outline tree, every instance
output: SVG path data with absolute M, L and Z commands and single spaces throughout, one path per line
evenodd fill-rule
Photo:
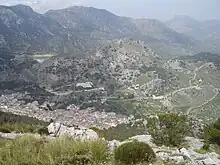
M 205 132 L 205 134 L 206 140 L 207 138 L 210 143 L 214 143 L 220 145 L 220 117 L 216 122 L 212 124 L 208 127 L 206 128 L 204 132 Z
M 151 134 L 154 141 L 157 145 L 175 146 L 179 146 L 184 140 L 185 135 L 186 137 L 188 130 L 189 132 L 189 127 L 187 123 L 187 117 L 183 115 L 173 114 L 161 114 L 156 117 L 150 118 L 148 120 L 148 130 L 150 134 Z

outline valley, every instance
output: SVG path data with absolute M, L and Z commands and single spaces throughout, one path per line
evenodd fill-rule
M 0 38 L 1 42 L 0 53 L 1 67 L 0 74 L 0 95 L 10 98 L 16 92 L 19 96 L 18 102 L 21 107 L 37 102 L 38 107 L 48 104 L 56 115 L 59 109 L 65 111 L 69 105 L 74 105 L 81 111 L 91 109 L 98 112 L 113 112 L 119 115 L 133 116 L 139 110 L 143 115 L 147 115 L 162 112 L 176 112 L 200 118 L 207 122 L 214 120 L 220 115 L 218 103 L 220 86 L 220 73 L 218 49 L 214 49 L 208 42 L 211 38 L 199 37 L 203 32 L 206 36 L 210 36 L 211 29 L 215 31 L 216 37 L 210 43 L 217 41 L 219 33 L 216 28 L 218 21 L 207 22 L 199 22 L 186 17 L 176 17 L 170 21 L 164 22 L 154 19 L 135 19 L 118 16 L 108 11 L 89 7 L 76 6 L 58 10 L 49 11 L 44 14 L 37 13 L 32 8 L 22 5 L 14 6 L 0 6 Z M 195 32 L 193 28 L 199 25 L 205 27 Z M 2 107 L 8 106 L 3 102 Z M 212 26 L 205 26 L 209 22 Z M 34 115 L 31 111 L 28 116 Z M 182 29 L 179 24 L 184 25 Z M 16 21 L 19 20 L 19 27 Z M 189 25 L 189 29 L 184 27 Z
M 219 97 L 220 83 L 218 76 L 220 76 L 220 72 L 213 62 L 195 61 L 191 58 L 192 56 L 177 59 L 165 60 L 159 57 L 148 45 L 143 42 L 131 40 L 115 40 L 98 52 L 93 56 L 77 58 L 69 56 L 52 56 L 50 55 L 36 56 L 40 58 L 44 57 L 48 59 L 30 66 L 28 73 L 21 70 L 18 74 L 22 73 L 25 79 L 29 79 L 29 73 L 34 75 L 35 83 L 37 83 L 42 90 L 41 97 L 36 100 L 36 92 L 23 93 L 21 99 L 30 98 L 26 102 L 21 104 L 23 106 L 27 105 L 31 102 L 38 101 L 38 105 L 45 104 L 50 104 L 54 111 L 50 113 L 59 114 L 57 110 L 62 109 L 64 117 L 64 111 L 69 105 L 73 104 L 81 110 L 86 110 L 91 108 L 97 111 L 115 112 L 116 114 L 133 115 L 138 108 L 142 115 L 147 115 L 167 111 L 172 112 L 176 112 L 203 119 L 206 123 L 216 119 L 219 114 L 218 107 L 216 105 L 211 113 L 207 107 Z M 28 115 L 34 117 L 31 112 L 26 114 L 21 111 L 20 114 Z M 200 115 L 204 114 L 209 112 L 209 117 Z M 19 59 L 25 62 L 24 57 L 19 57 Z M 31 59 L 36 60 L 35 55 Z M 43 94 L 46 91 L 47 95 Z M 115 106 L 118 106 L 115 110 Z M 65 121 L 69 121 L 67 118 Z
M 73 6 L 62 9 L 50 10 L 44 13 L 38 13 L 28 6 L 24 5 L 6 6 L 0 5 L 0 161 L 0 165 L 71 165 L 127 165 L 131 164 L 146 165 L 216 165 L 220 163 L 220 50 L 218 45 L 220 40 L 219 20 L 198 21 L 188 16 L 175 16 L 172 20 L 165 21 L 149 18 L 139 19 L 119 16 L 104 9 L 80 6 Z

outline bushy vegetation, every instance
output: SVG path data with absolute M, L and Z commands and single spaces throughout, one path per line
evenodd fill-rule
M 125 123 L 121 124 L 117 125 L 119 126 L 109 128 L 104 130 L 101 130 L 97 128 L 90 128 L 92 129 L 96 132 L 97 132 L 100 137 L 104 137 L 106 140 L 110 141 L 115 139 L 116 140 L 123 141 L 133 136 L 146 134 L 145 133 L 146 131 L 143 125 L 143 122 L 141 121 L 138 122 L 126 124 Z
M 202 147 L 202 148 L 194 150 L 198 153 L 203 154 L 207 154 L 208 153 L 208 149 Z
M 211 124 L 207 127 L 206 126 L 204 133 L 205 131 L 205 139 L 207 143 L 212 143 L 216 144 L 220 146 L 220 117 L 215 123 Z
M 183 115 L 173 114 L 161 114 L 157 117 L 149 118 L 148 121 L 148 130 L 152 137 L 155 143 L 155 144 L 159 145 L 174 146 L 180 146 L 184 140 L 184 138 L 189 130 L 189 127 L 187 123 L 187 117 Z
M 49 134 L 46 126 L 37 125 L 25 124 L 6 124 L 8 123 L 0 125 L 0 132 L 7 133 L 15 132 L 16 133 L 38 133 L 42 135 L 47 135 Z
M 93 165 L 97 165 L 103 163 L 108 160 L 108 150 L 107 145 L 105 141 L 97 140 L 99 141 L 82 142 L 76 141 L 69 137 L 61 137 L 57 139 L 51 140 L 44 138 L 39 138 L 31 136 L 23 136 L 11 141 L 7 141 L 6 143 L 1 143 L 0 156 L 1 154 L 0 161 L 0 165 L 25 165 L 23 164 L 32 165 Z
M 0 125 L 8 123 L 9 124 L 14 124 L 16 123 L 21 124 L 25 124 L 40 125 L 48 125 L 48 123 L 37 119 L 26 116 L 15 115 L 15 114 L 3 112 L 0 109 Z
M 152 148 L 147 144 L 142 142 L 134 141 L 132 142 L 125 143 L 121 145 L 115 150 L 114 155 L 115 159 L 118 164 L 126 164 L 124 165 L 134 164 L 142 162 L 151 162 L 155 160 L 156 156 Z
M 0 111 L 0 132 L 7 133 L 15 132 L 18 133 L 35 133 L 44 134 L 48 134 L 47 128 L 46 128 L 49 123 L 45 122 L 29 117 L 25 116 L 21 116 L 15 115 L 11 113 L 7 113 L 3 112 Z
M 102 140 L 90 141 L 77 141 L 67 136 L 60 137 L 56 139 L 49 139 L 48 137 L 38 136 L 25 135 L 17 138 L 13 140 L 6 140 L 0 139 L 0 165 L 119 165 L 119 161 L 126 159 L 126 165 L 133 163 L 132 165 L 146 165 L 151 162 L 155 159 L 155 154 L 151 148 L 146 144 L 135 141 L 127 144 L 128 145 L 122 145 L 115 150 L 115 154 L 113 155 L 109 152 L 107 142 Z

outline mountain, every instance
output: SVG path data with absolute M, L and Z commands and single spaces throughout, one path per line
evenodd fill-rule
M 45 53 L 74 55 L 79 54 L 89 54 L 108 44 L 111 40 L 118 39 L 125 39 L 123 38 L 145 41 L 156 50 L 162 56 L 171 56 L 188 55 L 196 51 L 194 49 L 199 42 L 192 38 L 174 31 L 163 23 L 157 20 L 146 19 L 140 20 L 136 20 L 131 18 L 121 17 L 115 15 L 105 10 L 88 7 L 77 6 L 59 10 L 51 10 L 44 14 L 37 13 L 27 6 L 21 5 L 15 6 L 0 6 L 0 46 L 8 49 L 13 52 L 23 54 L 28 54 Z
M 157 20 L 149 19 L 142 19 L 142 20 L 123 17 L 117 16 L 105 10 L 101 9 L 92 8 L 79 6 L 75 7 L 72 7 L 60 10 L 50 11 L 45 14 L 54 20 L 58 20 L 60 24 L 64 25 L 67 28 L 75 30 L 78 37 L 83 37 L 82 39 L 88 38 L 88 36 L 94 41 L 98 42 L 103 42 L 103 40 L 119 39 L 128 38 L 128 39 L 141 40 L 147 42 L 151 46 L 156 48 L 159 51 L 157 52 L 165 55 L 169 55 L 169 53 L 173 55 L 184 54 L 189 54 L 192 50 L 191 46 L 196 45 L 196 41 L 189 37 L 182 34 L 176 32 L 167 26 L 163 23 Z
M 76 40 L 72 38 L 71 41 L 68 36 L 68 32 L 57 22 L 52 20 L 45 16 L 37 13 L 33 11 L 30 7 L 22 5 L 15 6 L 9 6 L 11 7 L 4 6 L 0 6 L 0 43 L 1 48 L 7 48 L 13 52 L 17 54 L 29 53 L 48 52 L 55 52 L 64 53 L 64 45 L 69 46 L 75 48 L 74 41 Z
M 35 60 L 30 56 L 11 56 L 10 60 L 6 53 L 1 57 L 0 82 L 0 92 L 6 96 L 9 94 L 20 93 L 19 100 L 24 100 L 28 102 L 38 101 L 40 105 L 46 101 L 52 104 L 54 109 L 64 109 L 69 105 L 73 104 L 83 109 L 92 107 L 99 111 L 102 110 L 128 115 L 139 114 L 149 114 L 161 112 L 177 112 L 195 116 L 207 122 L 213 121 L 219 116 L 220 82 L 219 55 L 211 53 L 205 52 L 190 56 L 166 60 L 161 58 L 149 45 L 142 41 L 128 40 L 113 40 L 105 46 L 94 53 L 84 56 L 54 56 L 40 63 Z
M 188 16 L 184 15 L 178 15 L 174 16 L 171 20 L 166 21 L 166 25 L 167 25 L 178 32 L 181 33 L 187 34 L 187 35 L 196 37 L 197 38 L 202 36 L 199 35 L 197 36 L 195 32 L 201 33 L 202 32 L 202 28 L 200 26 L 200 22 Z
M 34 82 L 42 89 L 52 95 L 47 94 L 44 98 L 53 104 L 57 108 L 65 108 L 72 103 L 82 108 L 93 107 L 97 110 L 102 110 L 130 115 L 138 112 L 141 113 L 153 113 L 169 111 L 170 112 L 177 112 L 186 114 L 196 116 L 208 122 L 216 119 L 219 114 L 219 105 L 218 101 L 220 98 L 219 92 L 220 86 L 220 72 L 218 60 L 219 55 L 210 53 L 200 53 L 193 56 L 187 56 L 170 60 L 165 60 L 159 57 L 156 52 L 147 44 L 141 41 L 129 40 L 114 40 L 95 53 L 85 56 L 78 57 L 70 56 L 55 56 L 41 63 L 37 63 L 28 69 L 34 76 Z M 31 76 L 25 79 L 30 81 Z M 36 95 L 34 91 L 32 96 Z M 24 72 L 27 77 L 28 73 Z
M 1 52 L 0 57 L 0 96 L 10 94 L 19 93 L 24 96 L 21 100 L 25 101 L 26 102 L 31 102 L 35 100 L 39 102 L 41 104 L 45 101 L 47 97 L 50 97 L 54 95 L 46 91 L 41 87 L 39 83 L 36 82 L 37 80 L 36 74 L 37 70 L 36 70 L 38 63 L 38 62 L 29 57 L 24 57 L 20 58 L 10 54 L 10 52 L 6 52 Z
M 219 117 L 220 81 L 219 54 L 206 51 L 212 49 L 212 42 L 216 42 L 218 38 L 214 39 L 198 35 L 192 36 L 195 27 L 207 32 L 209 28 L 218 31 L 216 21 L 207 21 L 204 30 L 198 26 L 198 22 L 187 17 L 181 18 L 184 22 L 190 22 L 191 26 L 184 33 L 180 30 L 176 31 L 159 21 L 152 19 L 135 19 L 117 16 L 105 10 L 86 7 L 71 7 L 59 10 L 51 10 L 44 14 L 35 13 L 30 7 L 19 5 L 10 7 L 0 6 L 0 93 L 3 97 L 0 102 L 8 97 L 12 100 L 12 104 L 17 101 L 33 102 L 35 99 L 41 106 L 46 102 L 50 103 L 53 109 L 64 109 L 72 103 L 82 109 L 91 108 L 128 115 L 146 114 L 171 111 L 195 116 L 209 122 Z M 183 57 L 177 57 L 181 55 L 188 55 Z M 202 49 L 208 49 L 200 53 Z M 173 57 L 168 59 L 163 57 Z M 198 29 L 197 33 L 201 33 Z
M 218 44 L 220 40 L 220 29 L 219 31 L 220 22 L 219 20 L 215 20 L 199 21 L 192 18 L 188 16 L 181 15 L 177 15 L 172 19 L 166 22 L 166 25 L 178 32 L 192 37 L 202 42 L 203 48 L 201 46 L 200 49 L 202 51 L 207 51 L 207 50 L 215 52 L 220 52 L 220 48 L 219 50 L 217 43 Z

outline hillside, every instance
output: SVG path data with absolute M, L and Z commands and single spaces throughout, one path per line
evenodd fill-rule
M 199 49 L 202 51 L 207 51 L 207 50 L 220 53 L 220 49 L 218 48 L 218 44 L 220 40 L 220 29 L 219 31 L 220 22 L 219 20 L 215 20 L 199 21 L 192 18 L 188 16 L 181 15 L 177 15 L 172 19 L 166 22 L 165 21 L 166 25 L 178 32 L 194 38 L 202 42 L 203 47 L 199 47 Z
M 1 48 L 7 48 L 13 52 L 22 54 L 49 53 L 73 55 L 93 52 L 109 43 L 110 40 L 127 38 L 128 39 L 132 39 L 145 41 L 152 47 L 158 51 L 158 54 L 164 57 L 187 55 L 197 52 L 195 48 L 201 43 L 192 38 L 173 30 L 160 21 L 148 19 L 136 20 L 131 18 L 121 17 L 115 15 L 105 10 L 93 8 L 77 6 L 59 10 L 53 10 L 49 11 L 43 15 L 35 12 L 29 6 L 20 5 L 7 7 L 5 6 L 0 6 L 0 25 L 1 29 L 0 34 L 0 44 Z
M 20 107 L 15 112 L 20 114 L 42 117 L 47 120 L 52 116 L 56 117 L 59 113 L 51 111 L 60 109 L 64 111 L 73 104 L 80 109 L 87 112 L 88 108 L 98 111 L 116 112 L 116 114 L 131 115 L 141 115 L 167 111 L 178 112 L 199 117 L 209 122 L 217 118 L 219 114 L 219 107 L 218 103 L 220 83 L 219 58 L 218 54 L 208 53 L 208 47 L 202 46 L 202 39 L 195 35 L 191 37 L 187 36 L 199 27 L 197 21 L 187 17 L 178 17 L 174 20 L 182 20 L 183 26 L 188 21 L 191 25 L 186 35 L 181 30 L 175 31 L 160 21 L 152 19 L 134 19 L 117 16 L 105 10 L 77 6 L 59 10 L 51 10 L 43 15 L 35 12 L 29 7 L 21 5 L 8 7 L 0 6 L 1 39 L 0 58 L 0 102 L 2 107 L 13 110 L 15 105 Z M 207 21 L 207 29 L 217 30 L 215 21 Z M 199 51 L 200 46 L 207 51 L 193 55 L 195 48 Z M 41 106 L 50 111 L 37 113 Z M 191 56 L 177 57 L 184 54 Z M 163 58 L 172 56 L 177 58 Z M 168 24 L 173 25 L 172 20 Z M 22 109 L 26 109 L 23 113 Z
M 115 100 L 111 98 L 108 101 L 112 103 L 128 104 L 132 107 L 130 112 L 134 113 L 132 109 L 141 103 L 139 110 L 144 110 L 140 113 L 152 113 L 156 111 L 177 111 L 181 113 L 197 115 L 206 120 L 214 120 L 219 114 L 219 106 L 216 104 L 219 96 L 220 81 L 219 80 L 220 72 L 218 66 L 218 55 L 209 53 L 209 54 L 202 53 L 192 56 L 166 61 L 159 58 L 152 52 L 149 59 L 149 57 L 145 56 L 145 63 L 140 64 L 136 61 L 137 66 L 135 67 L 138 74 L 130 79 L 128 76 L 129 83 L 125 81 L 124 86 L 115 91 L 115 95 L 120 98 Z M 133 54 L 129 59 L 132 61 L 132 57 L 138 59 L 137 57 L 141 57 L 142 53 L 138 54 L 136 51 L 136 58 Z M 213 104 L 217 105 L 211 110 L 207 108 L 207 104 Z M 117 58 L 124 55 L 119 53 L 120 47 L 115 51 L 118 52 Z M 135 47 L 129 46 L 129 48 L 139 48 L 136 50 L 142 50 L 134 44 Z M 209 112 L 209 116 L 201 115 Z M 198 109 L 203 109 L 201 113 L 196 110 Z M 116 53 L 111 53 L 112 57 Z M 134 52 L 131 49 L 129 53 Z M 125 112 L 122 108 L 121 112 Z M 127 79 L 122 77 L 122 79 L 127 80 Z M 129 65 L 129 62 L 125 63 Z M 131 70 L 128 72 L 132 73 Z M 122 76 L 123 74 L 118 75 Z
M 73 104 L 77 106 L 81 109 L 92 107 L 99 111 L 102 110 L 109 112 L 115 112 L 118 114 L 131 115 L 148 114 L 167 111 L 176 112 L 197 116 L 209 122 L 217 118 L 219 114 L 219 108 L 218 104 L 220 84 L 220 73 L 217 54 L 207 53 L 201 53 L 193 56 L 189 56 L 167 60 L 160 58 L 154 50 L 147 44 L 141 41 L 127 40 L 115 40 L 95 53 L 88 56 L 55 56 L 40 63 L 30 58 L 24 59 L 20 57 L 9 61 L 3 59 L 3 64 L 9 69 L 5 72 L 3 69 L 1 76 L 1 81 L 2 93 L 6 88 L 8 94 L 17 92 L 23 95 L 9 95 L 10 99 L 14 97 L 32 102 L 35 100 L 39 101 L 40 105 L 49 102 L 53 107 L 53 109 L 66 109 L 69 105 Z M 7 100 L 2 102 L 7 105 Z M 46 111 L 44 115 L 49 115 Z M 35 102 L 33 106 L 36 107 Z

